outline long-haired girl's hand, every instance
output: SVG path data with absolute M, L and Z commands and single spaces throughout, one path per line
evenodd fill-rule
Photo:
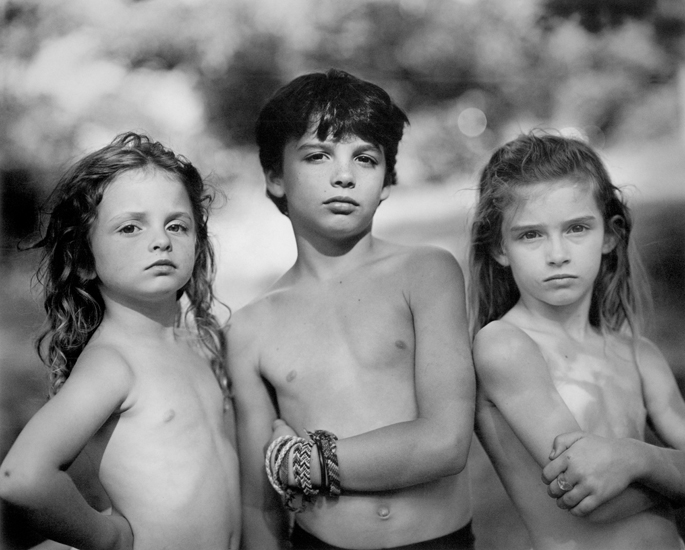
M 633 481 L 631 477 L 632 467 L 630 460 L 632 454 L 627 447 L 631 444 L 631 440 L 623 439 L 609 439 L 584 432 L 574 432 L 567 434 L 563 434 L 555 438 L 553 451 L 550 457 L 554 459 L 543 469 L 542 478 L 549 485 L 548 491 L 549 496 L 556 499 L 559 507 L 570 511 L 573 515 L 586 516 L 604 503 L 620 494 Z
M 111 519 L 114 523 L 119 534 L 117 544 L 113 550 L 133 550 L 133 546 L 134 538 L 131 526 L 127 519 L 120 513 L 116 509 L 112 509 L 111 514 Z

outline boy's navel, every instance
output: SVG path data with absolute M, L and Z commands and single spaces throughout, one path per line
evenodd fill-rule
M 164 415 L 163 420 L 164 423 L 167 423 L 171 421 L 175 416 L 175 412 L 173 409 L 169 409 Z
M 388 506 L 386 505 L 382 505 L 377 508 L 377 513 L 380 518 L 384 520 L 388 519 L 390 515 L 390 510 Z

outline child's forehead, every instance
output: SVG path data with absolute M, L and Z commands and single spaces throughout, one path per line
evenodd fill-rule
M 181 180 L 174 175 L 161 170 L 151 169 L 140 169 L 136 168 L 119 173 L 104 188 L 99 210 L 106 208 L 117 208 L 143 200 L 153 204 L 158 203 L 175 202 L 190 203 L 189 193 Z
M 296 148 L 311 144 L 327 144 L 331 145 L 340 143 L 347 144 L 356 142 L 380 149 L 379 145 L 353 132 L 348 132 L 338 136 L 329 133 L 321 138 L 318 133 L 318 125 L 311 124 L 302 136 L 293 138 L 288 142 Z
M 505 211 L 505 216 L 509 221 L 524 215 L 535 214 L 542 208 L 552 207 L 554 211 L 560 214 L 564 211 L 582 208 L 586 209 L 599 210 L 595 196 L 593 183 L 589 180 L 583 180 L 567 178 L 558 180 L 537 182 L 523 185 L 518 185 L 513 188 L 513 197 Z

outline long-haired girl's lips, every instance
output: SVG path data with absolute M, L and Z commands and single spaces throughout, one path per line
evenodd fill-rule
M 564 274 L 560 275 L 555 275 L 544 279 L 545 282 L 557 280 L 574 279 L 576 278 L 576 276 Z
M 162 266 L 171 267 L 175 267 L 175 265 L 173 262 L 166 260 L 161 260 L 152 264 L 147 268 L 149 269 L 155 267 Z

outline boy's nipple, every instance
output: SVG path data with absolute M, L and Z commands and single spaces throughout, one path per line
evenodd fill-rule
M 390 508 L 386 505 L 380 505 L 377 510 L 377 513 L 379 517 L 383 520 L 389 519 L 390 515 Z
M 175 412 L 173 409 L 170 409 L 164 414 L 163 418 L 163 422 L 166 423 L 170 422 L 175 416 Z

